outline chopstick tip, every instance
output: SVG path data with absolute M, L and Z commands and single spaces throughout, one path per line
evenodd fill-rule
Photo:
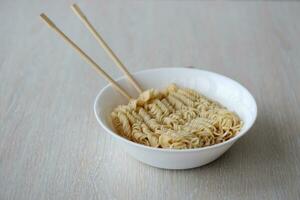
M 87 19 L 84 13 L 83 13 L 78 5 L 74 3 L 74 4 L 71 5 L 71 8 L 76 15 L 80 17 L 80 18 L 85 20 L 86 22 Z
M 45 18 L 47 16 L 43 13 L 41 13 L 40 16 L 41 18 Z
M 41 13 L 40 16 L 43 21 L 51 27 L 55 27 L 55 25 L 48 17 L 45 13 Z
M 71 7 L 73 10 L 77 10 L 78 8 L 77 4 L 75 3 L 71 5 Z
M 45 13 L 42 13 L 38 16 L 40 16 L 40 18 L 46 22 L 48 22 L 50 20 Z

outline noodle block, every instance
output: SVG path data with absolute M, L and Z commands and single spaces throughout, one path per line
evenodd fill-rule
M 172 84 L 162 91 L 151 89 L 147 90 L 140 94 L 138 98 L 130 100 L 128 105 L 120 105 L 114 109 L 111 115 L 112 122 L 118 134 L 134 142 L 157 148 L 184 149 L 199 148 L 216 144 L 226 141 L 235 136 L 241 130 L 243 123 L 237 114 L 227 109 L 219 103 L 208 98 L 196 91 L 188 88 L 179 88 L 176 84 Z

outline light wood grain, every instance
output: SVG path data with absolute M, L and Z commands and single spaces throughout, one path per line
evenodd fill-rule
M 107 73 L 117 77 L 122 75 L 100 49 L 98 45 L 70 10 L 71 1 L 31 1 L 31 3 L 3 0 L 0 4 L 0 16 L 3 20 L 0 27 L 0 200 L 16 199 L 207 199 L 299 199 L 300 177 L 300 105 L 300 36 L 300 3 L 291 1 L 248 1 L 244 2 L 188 1 L 93 1 L 78 2 L 83 10 L 88 10 L 90 18 L 118 56 L 124 59 L 130 71 L 160 67 L 194 66 L 224 74 L 242 83 L 252 92 L 258 102 L 258 119 L 251 131 L 234 145 L 225 155 L 211 164 L 193 170 L 177 171 L 161 170 L 144 165 L 129 157 L 97 123 L 93 114 L 92 105 L 96 94 L 107 83 L 100 78 L 66 45 L 56 38 L 40 20 L 37 16 L 42 12 L 47 12 L 59 26 L 63 26 L 65 32 L 87 50 L 88 54 L 104 66 Z

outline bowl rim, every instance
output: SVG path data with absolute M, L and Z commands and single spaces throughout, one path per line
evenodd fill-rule
M 98 102 L 100 97 L 107 88 L 111 87 L 111 84 L 108 84 L 100 90 L 100 91 L 97 95 L 94 101 L 94 113 L 96 118 L 98 122 L 104 130 L 114 137 L 115 137 L 130 145 L 133 145 L 137 147 L 143 148 L 147 150 L 151 150 L 155 151 L 179 153 L 193 152 L 202 151 L 214 148 L 217 148 L 232 142 L 236 141 L 248 132 L 253 126 L 256 120 L 257 116 L 257 104 L 254 97 L 253 96 L 247 88 L 238 82 L 224 75 L 214 72 L 196 68 L 178 67 L 163 67 L 165 68 L 160 68 L 148 69 L 135 72 L 131 73 L 134 75 L 142 74 L 143 73 L 159 71 L 164 70 L 181 70 L 200 71 L 214 75 L 220 76 L 228 80 L 232 81 L 243 88 L 250 96 L 250 97 L 254 103 L 255 110 L 253 119 L 250 123 L 249 127 L 241 132 L 240 132 L 235 136 L 224 142 L 204 147 L 189 149 L 175 149 L 159 148 L 147 146 L 142 144 L 136 143 L 127 139 L 112 131 L 101 121 L 99 115 L 98 117 L 97 108 Z M 127 78 L 124 76 L 123 76 L 116 78 L 115 81 L 117 82 Z

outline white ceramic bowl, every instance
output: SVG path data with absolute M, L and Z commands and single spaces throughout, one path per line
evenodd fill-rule
M 127 100 L 118 93 L 109 85 L 103 88 L 95 99 L 94 109 L 97 120 L 102 127 L 117 140 L 118 144 L 122 145 L 126 152 L 136 159 L 142 162 L 156 167 L 168 169 L 185 169 L 198 167 L 206 164 L 218 158 L 249 130 L 255 121 L 257 113 L 257 108 L 255 100 L 246 88 L 235 81 L 219 74 L 203 70 L 184 68 L 157 68 L 134 73 L 134 76 L 144 89 L 151 88 L 161 89 L 174 82 L 180 86 L 195 89 L 208 97 L 219 102 L 225 106 L 230 110 L 234 111 L 240 116 L 244 123 L 244 125 L 240 132 L 234 137 L 225 142 L 207 147 L 183 150 L 165 149 L 154 148 L 135 143 L 124 138 L 118 135 L 111 124 L 110 115 L 111 111 L 119 104 L 127 104 Z M 133 87 L 130 85 L 124 76 L 116 80 L 133 96 L 137 95 Z

